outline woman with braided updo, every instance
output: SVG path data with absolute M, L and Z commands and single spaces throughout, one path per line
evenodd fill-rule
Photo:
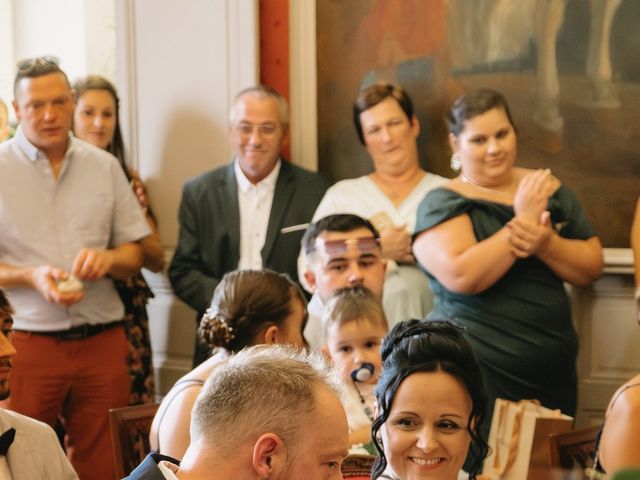
M 164 398 L 153 420 L 150 435 L 151 448 L 155 451 L 181 460 L 190 442 L 189 428 L 192 408 L 205 382 L 214 370 L 223 364 L 229 356 L 248 346 L 263 344 L 285 343 L 305 347 L 303 332 L 307 320 L 306 301 L 299 287 L 286 275 L 267 270 L 237 270 L 225 274 L 214 293 L 211 307 L 202 318 L 198 335 L 216 351 L 214 355 L 179 380 Z
M 481 372 L 468 342 L 461 328 L 450 322 L 409 320 L 396 324 L 382 342 L 382 373 L 375 390 L 377 405 L 376 417 L 372 424 L 372 435 L 379 455 L 373 468 L 372 478 L 397 480 L 426 479 L 454 480 L 458 478 L 468 453 L 467 467 L 470 480 L 477 477 L 489 447 L 477 431 L 486 413 L 487 405 Z

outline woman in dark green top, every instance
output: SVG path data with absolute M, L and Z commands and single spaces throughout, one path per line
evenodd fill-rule
M 481 90 L 457 99 L 448 116 L 450 144 L 453 150 L 452 165 L 460 167 L 460 174 L 442 188 L 434 190 L 427 195 L 418 209 L 414 254 L 428 275 L 435 297 L 435 305 L 430 317 L 454 319 L 465 327 L 481 366 L 490 398 L 500 397 L 514 400 L 536 398 L 546 407 L 557 408 L 570 415 L 575 415 L 577 383 L 576 373 L 577 337 L 572 325 L 570 303 L 563 284 L 588 285 L 600 275 L 602 270 L 601 245 L 573 193 L 547 170 L 532 170 L 516 167 L 516 134 L 506 101 L 500 93 L 490 90 Z

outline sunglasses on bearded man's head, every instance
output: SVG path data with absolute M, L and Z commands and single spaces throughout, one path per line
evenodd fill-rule
M 355 248 L 362 253 L 376 252 L 380 250 L 379 238 L 373 237 L 363 237 L 348 239 L 325 240 L 318 238 L 315 246 L 307 251 L 307 254 L 317 250 L 322 250 L 329 255 L 335 255 L 345 253 L 351 248 Z

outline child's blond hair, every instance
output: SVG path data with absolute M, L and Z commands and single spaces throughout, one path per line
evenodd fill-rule
M 372 292 L 367 288 L 363 286 L 355 286 L 336 290 L 332 296 L 326 302 L 321 320 L 325 331 L 325 337 L 330 326 L 336 324 L 340 327 L 351 322 L 365 320 L 377 326 L 381 326 L 386 333 L 388 330 L 388 323 L 380 299 Z

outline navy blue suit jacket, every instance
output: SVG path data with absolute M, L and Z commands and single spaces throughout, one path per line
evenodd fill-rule
M 155 453 L 153 454 L 149 454 L 137 468 L 128 476 L 123 480 L 165 480 L 164 476 L 159 469 L 158 464 L 161 461 L 168 461 L 176 465 L 179 465 L 179 461 L 167 456 Z

